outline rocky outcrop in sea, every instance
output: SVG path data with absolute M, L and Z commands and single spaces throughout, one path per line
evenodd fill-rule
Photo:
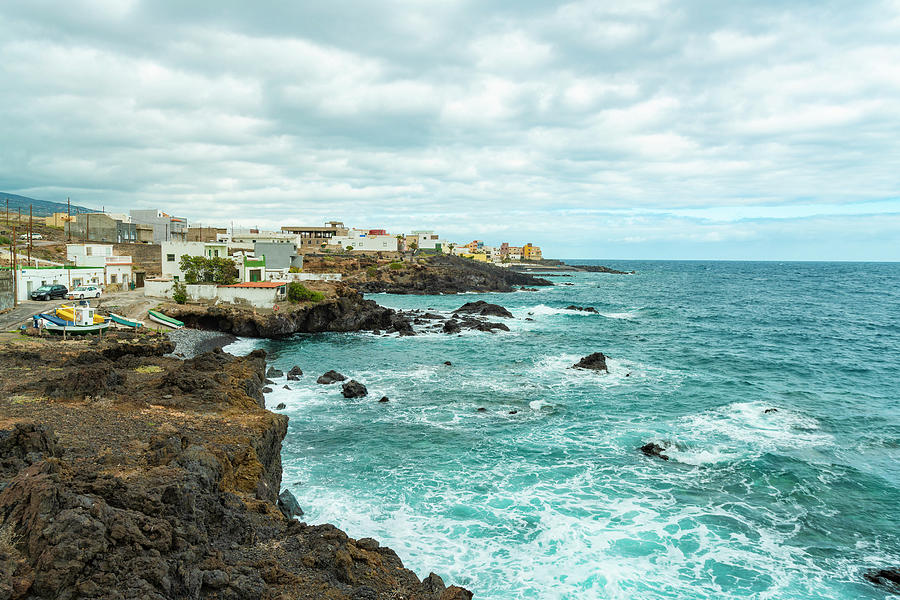
M 451 294 L 465 292 L 513 292 L 521 286 L 534 288 L 554 285 L 547 280 L 513 270 L 454 256 L 441 255 L 430 257 L 425 264 L 413 263 L 403 263 L 400 268 L 379 270 L 375 277 L 368 277 L 350 283 L 363 293 L 424 294 Z

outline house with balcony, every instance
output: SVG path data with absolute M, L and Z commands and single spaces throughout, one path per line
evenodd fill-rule
M 103 268 L 104 275 L 102 285 L 120 285 L 126 289 L 133 281 L 133 261 L 131 256 L 115 255 L 113 244 L 66 244 L 67 260 L 73 263 L 78 267 L 98 267 Z

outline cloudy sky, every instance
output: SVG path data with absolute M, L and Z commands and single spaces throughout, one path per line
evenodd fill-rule
M 556 257 L 645 258 L 851 259 L 900 260 L 900 2 L 682 1 L 393 0 L 309 2 L 138 0 L 0 2 L 0 191 L 116 209 L 157 206 L 206 224 L 260 225 L 313 224 L 336 217 L 350 224 L 393 230 L 436 229 L 452 240 L 532 241 Z

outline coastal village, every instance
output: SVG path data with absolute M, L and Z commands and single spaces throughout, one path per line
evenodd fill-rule
M 0 312 L 30 299 L 41 299 L 39 290 L 65 285 L 67 296 L 72 290 L 89 287 L 103 294 L 142 289 L 144 297 L 190 302 L 211 302 L 270 309 L 287 299 L 290 285 L 315 287 L 317 282 L 339 282 L 349 278 L 357 284 L 376 277 L 380 271 L 396 271 L 441 255 L 507 268 L 527 268 L 543 262 L 541 248 L 533 243 L 489 245 L 480 240 L 452 242 L 434 230 L 414 230 L 407 233 L 390 232 L 382 228 L 358 228 L 336 220 L 314 225 L 282 225 L 279 230 L 198 225 L 159 209 L 137 209 L 124 213 L 102 212 L 57 213 L 44 217 L 27 217 L 7 211 L 2 226 L 0 260 Z M 96 291 L 92 289 L 82 297 L 77 294 L 70 299 L 89 299 Z

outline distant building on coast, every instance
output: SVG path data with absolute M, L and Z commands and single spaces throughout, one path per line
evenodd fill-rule
M 323 246 L 330 243 L 332 238 L 342 236 L 348 236 L 349 230 L 341 221 L 329 221 L 323 227 L 311 226 L 284 226 L 280 228 L 282 232 L 293 234 L 298 237 L 298 249 L 302 252 L 316 252 L 322 250 Z

